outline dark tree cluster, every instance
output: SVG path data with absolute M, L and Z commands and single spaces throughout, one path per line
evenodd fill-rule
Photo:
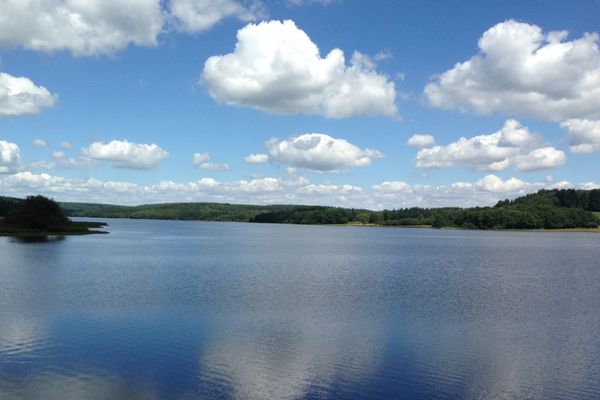
M 70 223 L 69 219 L 64 215 L 58 203 L 45 197 L 39 196 L 28 196 L 24 201 L 20 202 L 6 213 L 4 222 L 9 225 L 16 226 L 23 228 L 34 229 L 43 231 L 68 226 Z

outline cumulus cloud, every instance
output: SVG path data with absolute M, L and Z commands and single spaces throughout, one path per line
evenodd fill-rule
M 72 147 L 71 143 L 67 141 L 60 143 L 60 147 L 63 149 L 71 149 Z
M 565 181 L 556 182 L 529 182 L 514 178 L 503 179 L 494 175 L 488 175 L 474 182 L 457 182 L 445 185 L 434 185 L 412 184 L 401 181 L 389 181 L 374 185 L 369 190 L 355 185 L 339 183 L 312 183 L 306 178 L 288 174 L 282 177 L 256 177 L 244 180 L 222 181 L 206 177 L 195 181 L 181 183 L 169 180 L 164 180 L 152 185 L 144 185 L 121 181 L 104 181 L 92 178 L 68 178 L 45 173 L 37 174 L 26 171 L 0 177 L 0 192 L 4 195 L 20 197 L 33 193 L 39 193 L 64 201 L 97 202 L 99 198 L 105 203 L 129 204 L 192 201 L 225 202 L 239 204 L 314 204 L 374 209 L 407 207 L 470 206 L 488 206 L 507 198 L 513 198 L 545 188 L 572 188 L 590 189 L 600 187 L 598 183 L 588 182 L 575 185 Z
M 268 162 L 269 158 L 267 154 L 264 154 L 254 153 L 249 155 L 244 158 L 244 161 L 249 164 L 260 164 Z
M 589 153 L 597 151 L 600 151 L 600 120 L 576 119 L 569 119 L 561 123 L 560 126 L 567 131 L 570 137 L 570 150 L 574 153 Z
M 39 147 L 47 147 L 48 145 L 48 144 L 45 140 L 39 139 L 35 139 L 30 143 L 34 146 Z
M 257 18 L 264 15 L 264 11 L 260 2 L 256 1 L 242 3 L 238 1 L 230 0 L 171 0 L 170 5 L 170 13 L 176 21 L 176 25 L 179 30 L 191 33 L 201 32 L 211 28 L 223 19 L 229 17 L 234 17 L 246 22 Z
M 21 48 L 49 52 L 66 50 L 77 56 L 108 54 L 121 50 L 131 44 L 142 46 L 153 46 L 157 44 L 157 37 L 163 27 L 164 17 L 159 0 L 3 0 L 0 16 L 0 46 L 4 48 Z
M 266 144 L 270 160 L 276 161 L 289 166 L 324 172 L 332 172 L 347 168 L 369 166 L 373 159 L 384 157 L 382 153 L 376 150 L 363 149 L 343 139 L 334 138 L 325 134 L 315 133 L 310 133 L 284 139 L 272 138 Z
M 564 165 L 566 161 L 566 156 L 564 152 L 551 147 L 542 147 L 544 148 L 535 149 L 526 154 L 517 156 L 515 160 L 515 163 L 517 170 L 526 172 L 531 171 L 536 171 L 554 168 Z
M 227 171 L 230 169 L 228 164 L 224 163 L 215 163 L 211 161 L 212 157 L 209 153 L 194 153 L 192 164 L 198 168 L 204 169 L 212 171 Z
M 448 109 L 452 108 L 484 114 L 495 112 L 552 121 L 559 121 L 571 118 L 592 118 L 600 116 L 600 50 L 598 46 L 599 37 L 598 33 L 588 33 L 577 39 L 567 41 L 567 31 L 555 31 L 544 33 L 541 28 L 535 25 L 509 20 L 494 26 L 484 33 L 478 42 L 480 53 L 446 71 L 425 87 L 424 94 L 431 105 Z
M 57 95 L 50 93 L 45 87 L 34 84 L 29 78 L 23 77 L 16 77 L 9 74 L 0 72 L 0 117 L 5 116 L 15 116 L 33 114 L 39 113 L 42 109 L 52 107 L 55 103 L 57 99 Z M 2 24 L 0 15 L 0 17 L 0 27 Z
M 543 139 L 538 135 L 530 132 L 528 128 L 522 125 L 517 120 L 507 120 L 502 128 L 493 134 L 481 135 L 470 138 L 462 137 L 457 141 L 445 146 L 436 146 L 423 148 L 418 151 L 415 158 L 415 165 L 420 168 L 445 168 L 457 165 L 462 165 L 473 170 L 492 171 L 501 171 L 513 164 L 519 171 L 532 171 L 552 168 L 563 165 L 566 160 L 566 156 L 563 152 L 552 147 L 542 147 Z
M 19 168 L 21 160 L 20 149 L 17 144 L 1 140 L 0 141 L 0 174 L 16 172 L 15 171 Z
M 277 114 L 316 114 L 334 118 L 340 118 L 361 115 L 378 115 L 394 117 L 398 114 L 395 102 L 396 92 L 394 83 L 386 76 L 377 72 L 374 63 L 365 55 L 355 52 L 349 65 L 346 65 L 343 50 L 334 49 L 322 59 L 317 47 L 305 32 L 296 27 L 292 20 L 282 21 L 271 21 L 258 24 L 249 24 L 237 32 L 237 43 L 233 53 L 211 57 L 206 61 L 202 74 L 202 80 L 215 100 L 231 105 L 246 106 Z
M 407 142 L 407 145 L 414 147 L 419 148 L 431 147 L 435 145 L 435 139 L 432 135 L 424 134 L 415 134 L 409 138 Z
M 503 180 L 499 177 L 495 175 L 487 175 L 481 179 L 476 182 L 476 187 L 484 191 L 493 192 L 514 192 L 518 191 L 522 189 L 526 186 L 526 182 L 519 179 L 513 177 L 507 180 Z
M 155 144 L 142 144 L 129 142 L 125 140 L 113 140 L 107 143 L 99 142 L 94 142 L 86 149 L 82 149 L 82 155 L 93 160 L 111 162 L 116 168 L 146 169 L 150 169 L 158 165 L 162 159 L 166 158 L 170 154 Z
M 412 184 L 402 181 L 388 181 L 372 186 L 374 194 L 372 203 L 378 204 L 380 208 L 393 208 L 418 206 L 423 207 L 437 207 L 456 206 L 460 207 L 487 206 L 493 205 L 498 201 L 507 198 L 513 198 L 545 188 L 550 188 L 546 182 L 527 182 L 514 177 L 505 180 L 495 175 L 488 175 L 474 182 L 456 182 L 445 185 L 434 185 Z

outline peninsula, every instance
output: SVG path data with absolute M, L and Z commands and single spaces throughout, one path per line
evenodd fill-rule
M 107 225 L 101 222 L 75 222 L 66 217 L 59 204 L 52 200 L 39 195 L 37 196 L 29 196 L 24 200 L 8 198 L 0 198 L 0 236 L 38 237 L 49 236 L 80 235 L 98 233 L 107 233 L 102 231 L 92 230 Z

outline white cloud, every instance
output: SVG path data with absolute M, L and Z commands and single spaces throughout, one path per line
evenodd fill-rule
M 207 162 L 211 160 L 211 157 L 209 153 L 194 153 L 193 156 L 193 162 L 192 160 L 193 165 L 197 166 L 203 163 Z
M 476 182 L 476 187 L 481 190 L 491 192 L 498 192 L 507 193 L 516 192 L 524 188 L 527 184 L 523 181 L 519 179 L 513 177 L 507 180 L 503 180 L 497 176 L 493 175 L 487 175 L 481 179 Z
M 67 168 L 77 168 L 82 165 L 86 163 L 84 162 L 79 162 L 76 160 L 72 158 L 68 157 L 68 156 L 65 152 L 61 151 L 54 151 L 52 154 L 52 158 L 56 160 L 56 165 Z
M 551 147 L 545 147 L 541 148 L 535 149 L 524 155 L 517 156 L 515 160 L 517 170 L 522 171 L 536 171 L 554 168 L 564 165 L 566 161 L 566 156 L 564 152 Z
M 211 162 L 211 155 L 208 153 L 194 153 L 193 156 L 193 162 L 192 160 L 193 165 L 199 168 L 214 171 L 227 171 L 230 169 L 228 164 L 224 163 L 217 163 Z
M 267 154 L 264 154 L 254 153 L 249 155 L 244 158 L 244 161 L 249 164 L 260 164 L 268 162 L 269 158 Z
M 343 139 L 337 139 L 324 134 L 310 133 L 284 139 L 271 138 L 266 144 L 270 160 L 276 161 L 289 166 L 324 172 L 332 172 L 347 168 L 369 166 L 373 159 L 384 157 L 382 153 L 376 150 L 362 149 Z
M 14 172 L 19 168 L 21 160 L 20 149 L 17 144 L 1 140 L 0 141 L 0 174 L 6 173 L 10 173 Z
M 66 50 L 77 56 L 108 54 L 121 50 L 131 44 L 142 46 L 156 46 L 157 36 L 162 29 L 164 17 L 158 0 L 3 0 L 0 16 L 0 45 L 4 48 L 22 48 L 47 52 Z
M 493 134 L 481 135 L 470 138 L 462 137 L 457 141 L 445 146 L 436 146 L 420 149 L 417 153 L 415 159 L 415 165 L 420 168 L 445 168 L 457 165 L 463 165 L 473 170 L 492 171 L 501 171 L 514 164 L 519 171 L 531 171 L 557 167 L 563 165 L 566 160 L 566 156 L 563 152 L 552 147 L 542 147 L 543 139 L 538 135 L 532 133 L 525 127 L 515 120 L 507 120 L 502 128 Z
M 372 187 L 374 191 L 382 193 L 391 193 L 408 192 L 412 191 L 412 185 L 409 184 L 403 181 L 386 181 L 376 185 Z
M 488 175 L 475 182 L 456 182 L 445 185 L 432 185 L 412 184 L 402 181 L 388 181 L 372 186 L 374 194 L 372 202 L 377 208 L 424 207 L 438 207 L 455 206 L 459 207 L 488 206 L 506 198 L 513 198 L 545 188 L 549 187 L 547 183 L 532 182 L 526 182 L 514 177 L 504 180 L 494 175 Z
M 587 190 L 600 189 L 600 185 L 599 183 L 591 182 L 585 182 L 580 185 L 580 188 L 584 190 Z
M 191 33 L 201 32 L 211 28 L 223 19 L 229 17 L 233 17 L 246 22 L 255 19 L 265 14 L 259 1 L 245 2 L 250 4 L 246 5 L 241 2 L 233 0 L 171 0 L 170 5 L 170 13 L 176 20 L 176 25 L 179 30 Z
M 71 149 L 72 147 L 71 143 L 67 141 L 60 143 L 60 147 L 63 149 Z
M 53 106 L 57 99 L 56 95 L 50 93 L 45 87 L 36 85 L 29 79 L 25 77 L 17 77 L 4 73 L 0 72 L 0 117 L 7 116 L 15 116 L 33 114 L 40 112 L 44 108 L 48 108 Z M 0 26 L 3 24 L 0 19 Z
M 211 178 L 203 178 L 196 181 L 182 183 L 166 180 L 150 185 L 144 185 L 121 181 L 103 181 L 92 178 L 68 178 L 45 173 L 37 174 L 26 171 L 0 177 L 0 194 L 19 197 L 38 192 L 61 201 L 103 202 L 117 204 L 131 204 L 191 201 L 224 202 L 239 204 L 313 204 L 375 209 L 408 207 L 471 206 L 488 206 L 506 198 L 513 198 L 545 188 L 573 188 L 590 189 L 600 187 L 597 183 L 589 182 L 573 185 L 568 182 L 527 182 L 514 177 L 505 180 L 495 175 L 488 175 L 475 182 L 457 182 L 445 185 L 432 185 L 412 184 L 400 181 L 388 181 L 375 185 L 369 190 L 354 185 L 338 183 L 311 183 L 307 178 L 287 175 L 282 177 L 255 177 L 251 179 L 232 181 L 221 181 Z
M 41 161 L 36 161 L 28 164 L 28 168 L 31 169 L 55 169 L 57 165 L 56 164 L 55 162 Z
M 560 126 L 567 131 L 570 137 L 570 150 L 574 153 L 590 153 L 596 151 L 600 151 L 600 120 L 574 119 L 571 119 L 561 122 Z
M 432 135 L 424 134 L 415 134 L 409 138 L 407 142 L 407 145 L 419 148 L 431 147 L 435 145 L 435 139 Z
M 282 21 L 271 21 L 258 24 L 249 24 L 237 33 L 237 43 L 233 53 L 211 57 L 206 61 L 202 75 L 202 80 L 215 100 L 231 105 L 248 106 L 276 114 L 317 114 L 333 118 L 340 118 L 361 115 L 380 115 L 394 117 L 398 114 L 395 102 L 396 92 L 394 84 L 384 75 L 377 73 L 374 63 L 366 56 L 356 52 L 353 56 L 349 67 L 345 63 L 344 53 L 339 49 L 333 50 L 322 59 L 318 48 L 303 30 L 298 29 L 292 20 Z
M 116 167 L 120 168 L 143 169 L 149 169 L 158 165 L 162 159 L 166 158 L 170 154 L 155 144 L 142 144 L 129 142 L 125 140 L 113 140 L 105 144 L 102 142 L 94 142 L 86 149 L 82 149 L 82 155 L 93 160 L 110 162 Z
M 309 184 L 302 187 L 298 190 L 303 193 L 317 194 L 321 195 L 326 194 L 331 194 L 346 195 L 354 193 L 362 193 L 362 188 L 357 186 L 346 184 L 342 185 L 326 184 Z
M 577 39 L 567 42 L 567 31 L 543 32 L 539 26 L 509 20 L 494 26 L 484 33 L 479 42 L 480 53 L 446 71 L 425 87 L 425 94 L 430 104 L 442 108 L 458 108 L 462 111 L 471 111 L 484 114 L 495 112 L 552 121 L 559 121 L 571 118 L 591 118 L 600 116 L 600 50 L 598 46 L 598 33 L 588 33 Z
M 41 139 L 35 139 L 30 143 L 34 146 L 39 147 L 47 147 L 48 145 L 49 144 L 45 141 Z

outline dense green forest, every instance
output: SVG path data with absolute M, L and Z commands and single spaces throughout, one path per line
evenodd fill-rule
M 407 208 L 378 211 L 319 206 L 283 205 L 260 206 L 213 203 L 176 203 L 133 206 L 124 206 L 78 203 L 59 203 L 67 216 L 114 218 L 172 219 L 187 220 L 234 221 L 263 223 L 318 224 L 344 224 L 351 223 L 390 226 L 416 226 L 453 227 L 467 229 L 548 229 L 597 228 L 600 222 L 600 218 L 593 212 L 600 213 L 600 189 L 587 190 L 563 189 L 561 190 L 544 190 L 512 200 L 501 201 L 492 207 L 458 208 Z M 0 197 L 0 217 L 21 200 Z
M 61 206 L 67 215 L 81 217 L 121 218 L 144 219 L 194 220 L 213 221 L 232 221 L 247 222 L 259 214 L 290 207 L 281 205 L 271 206 L 241 205 L 222 203 L 168 203 L 131 206 L 104 205 L 80 203 L 61 203 Z
M 73 222 L 66 216 L 63 210 L 57 202 L 39 195 L 37 196 L 29 196 L 23 200 L 19 199 L 0 197 L 0 235 L 19 236 L 58 235 L 77 234 L 102 233 L 98 231 L 91 231 L 90 228 L 98 228 L 106 224 L 95 222 Z
M 600 190 L 589 191 L 568 189 L 566 190 L 545 190 L 512 200 L 501 201 L 493 207 L 457 208 L 411 208 L 377 211 L 316 207 L 298 207 L 259 214 L 250 221 L 255 222 L 312 224 L 316 223 L 329 224 L 340 224 L 354 222 L 394 226 L 415 226 L 454 227 L 468 229 L 557 229 L 580 228 L 596 228 L 600 221 L 593 213 L 600 211 Z

